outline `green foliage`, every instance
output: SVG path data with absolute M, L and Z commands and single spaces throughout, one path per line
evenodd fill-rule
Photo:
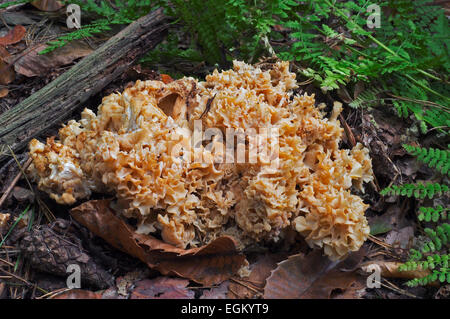
M 42 51 L 38 53 L 45 54 L 65 45 L 71 41 L 85 38 L 110 30 L 112 25 L 128 24 L 148 13 L 156 6 L 152 3 L 155 1 L 145 0 L 115 0 L 113 6 L 113 1 L 109 1 L 103 0 L 99 1 L 89 0 L 68 0 L 63 2 L 67 4 L 71 3 L 79 5 L 82 13 L 82 15 L 89 13 L 98 17 L 88 24 L 82 24 L 81 28 L 60 37 L 56 40 L 47 42 L 48 46 Z
M 428 165 L 429 167 L 434 168 L 439 171 L 443 174 L 446 175 L 450 174 L 450 150 L 443 150 L 432 148 L 428 148 L 428 149 L 410 145 L 404 144 L 403 146 L 411 155 L 416 156 L 418 160 Z
M 425 228 L 424 231 L 428 239 L 419 250 L 411 249 L 410 253 L 410 257 L 408 261 L 399 266 L 399 271 L 413 271 L 418 269 L 425 270 L 431 270 L 430 274 L 420 278 L 416 278 L 409 280 L 406 284 L 411 287 L 419 285 L 426 285 L 437 280 L 442 283 L 446 282 L 450 284 L 450 275 L 449 262 L 450 254 L 442 253 L 445 249 L 448 251 L 450 239 L 450 226 L 448 223 L 444 223 L 436 226 L 435 229 L 431 228 Z
M 264 46 L 261 40 L 267 37 L 279 19 L 288 18 L 288 14 L 297 5 L 296 1 L 288 0 L 249 1 L 245 0 L 212 0 L 208 1 L 196 0 L 187 1 L 181 0 L 159 1 L 160 5 L 166 9 L 166 13 L 179 21 L 185 33 L 191 40 L 191 48 L 195 48 L 205 60 L 212 65 L 216 64 L 225 65 L 234 58 L 238 58 L 251 62 L 256 57 L 264 53 Z M 160 53 L 156 58 L 163 59 L 167 50 L 166 44 L 162 44 L 154 50 Z M 179 54 L 183 54 L 181 49 Z
M 432 227 L 423 228 L 426 239 L 419 249 L 410 249 L 409 260 L 399 267 L 399 271 L 429 270 L 432 272 L 426 276 L 409 280 L 406 284 L 411 287 L 428 284 L 436 281 L 450 283 L 449 253 L 450 243 L 450 224 L 444 221 L 450 221 L 449 208 L 444 208 L 441 204 L 434 207 L 427 207 L 421 206 L 419 209 L 418 220 L 422 222 L 435 223 Z M 380 193 L 384 195 L 390 194 L 411 197 L 413 196 L 418 199 L 424 199 L 427 195 L 430 199 L 437 195 L 447 195 L 449 188 L 445 185 L 437 183 L 427 183 L 426 185 L 420 184 L 405 184 L 397 186 L 396 185 L 383 189 Z M 412 155 L 422 162 L 446 175 L 449 168 L 445 168 L 448 164 L 448 151 L 441 150 L 433 148 L 425 148 L 404 144 L 403 147 Z
M 414 260 L 412 256 L 411 259 L 403 264 L 399 267 L 399 271 L 413 271 L 419 269 L 423 270 L 427 269 L 432 270 L 430 274 L 420 278 L 416 278 L 409 280 L 406 284 L 411 287 L 414 287 L 420 285 L 426 285 L 432 282 L 438 281 L 441 283 L 450 283 L 449 254 L 436 254 L 428 255 L 425 259 L 421 260 L 422 254 L 418 251 L 412 249 L 411 255 L 418 259 Z
M 450 214 L 448 214 L 449 209 L 445 209 L 440 205 L 439 205 L 435 207 L 437 208 L 429 207 L 420 207 L 419 210 L 420 214 L 418 216 L 419 221 L 431 222 L 437 222 L 440 220 L 446 220 L 446 219 L 450 220 Z
M 52 41 L 43 54 L 64 45 L 71 40 L 84 38 L 109 30 L 112 25 L 130 23 L 158 7 L 163 7 L 167 15 L 175 18 L 169 38 L 149 53 L 143 61 L 154 65 L 171 64 L 173 60 L 196 62 L 206 61 L 208 65 L 226 67 L 234 59 L 244 60 L 251 63 L 261 56 L 277 54 L 281 59 L 295 61 L 301 76 L 313 79 L 323 90 L 333 90 L 344 85 L 366 82 L 375 89 L 363 92 L 350 104 L 354 107 L 390 104 L 399 116 L 405 118 L 414 115 L 423 134 L 431 127 L 436 128 L 442 133 L 448 134 L 450 118 L 448 75 L 450 67 L 449 51 L 450 45 L 450 30 L 449 23 L 442 6 L 433 4 L 433 0 L 381 0 L 375 1 L 381 8 L 381 27 L 372 29 L 367 27 L 367 22 L 372 12 L 367 12 L 367 6 L 375 3 L 367 0 L 339 1 L 331 0 L 315 1 L 273 0 L 261 1 L 239 0 L 153 0 L 69 0 L 65 2 L 79 4 L 84 18 L 89 14 L 81 28 Z
M 407 117 L 412 113 L 419 122 L 423 133 L 427 132 L 429 126 L 444 128 L 450 126 L 448 88 L 443 83 L 449 69 L 449 25 L 442 8 L 431 5 L 432 0 L 406 1 L 391 0 L 378 2 L 381 8 L 389 8 L 389 14 L 381 13 L 381 28 L 371 29 L 366 28 L 366 20 L 369 14 L 366 9 L 369 2 L 365 0 L 334 2 L 326 0 L 321 2 L 303 1 L 295 20 L 287 21 L 284 25 L 292 30 L 290 36 L 294 42 L 292 46 L 281 49 L 280 58 L 299 61 L 304 67 L 303 71 L 305 76 L 313 77 L 323 89 L 334 89 L 343 84 L 360 81 L 377 82 L 381 87 L 389 88 L 392 98 L 388 98 L 400 117 Z M 374 105 L 374 94 L 360 95 L 351 106 Z M 433 69 L 433 74 L 428 73 L 429 69 Z M 335 23 L 336 18 L 341 22 Z
M 373 87 L 375 88 L 370 88 L 363 91 L 359 94 L 357 98 L 352 101 L 349 105 L 350 107 L 355 108 L 366 108 L 372 106 L 381 105 L 385 105 L 386 103 L 384 99 L 379 97 L 382 94 L 388 90 L 381 88 L 383 87 Z
M 413 184 L 393 185 L 382 190 L 380 194 L 384 196 L 389 195 L 397 195 L 410 197 L 414 197 L 418 199 L 423 199 L 427 197 L 431 199 L 436 195 L 441 195 L 448 192 L 449 190 L 448 186 L 443 184 L 427 182 L 426 184 L 421 183 Z
M 14 1 L 11 1 L 3 3 L 0 4 L 0 9 L 2 9 L 15 5 L 19 4 L 32 2 L 34 0 L 18 0 Z

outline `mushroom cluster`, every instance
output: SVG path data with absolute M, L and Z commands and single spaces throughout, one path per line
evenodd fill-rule
M 122 93 L 114 93 L 104 98 L 96 114 L 88 109 L 83 110 L 80 121 L 70 121 L 60 130 L 58 139 L 49 138 L 45 144 L 34 139 L 30 143 L 30 153 L 33 160 L 28 171 L 40 188 L 60 204 L 72 204 L 97 192 L 114 194 L 117 199 L 115 208 L 125 217 L 136 219 L 138 233 L 157 233 L 168 243 L 181 247 L 202 245 L 222 235 L 233 235 L 243 247 L 256 242 L 281 239 L 287 229 L 293 229 L 301 233 L 311 247 L 320 246 L 331 259 L 341 259 L 351 251 L 357 251 L 369 235 L 369 228 L 364 213 L 367 208 L 360 197 L 351 193 L 351 188 L 363 191 L 363 183 L 372 181 L 372 168 L 368 150 L 358 143 L 352 150 L 338 148 L 344 131 L 337 120 L 341 108 L 337 103 L 328 119 L 315 104 L 314 96 L 295 95 L 293 90 L 297 87 L 294 73 L 289 72 L 289 63 L 280 61 L 267 71 L 241 62 L 234 62 L 234 69 L 220 72 L 215 71 L 203 82 L 187 77 L 167 83 L 160 81 L 138 81 Z

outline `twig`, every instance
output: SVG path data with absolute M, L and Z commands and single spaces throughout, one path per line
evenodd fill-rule
M 343 114 L 339 114 L 339 119 L 343 127 L 349 141 L 352 147 L 356 146 L 356 140 L 352 131 L 350 127 L 342 115 Z
M 25 279 L 17 275 L 2 268 L 0 268 L 0 271 L 3 272 L 8 275 L 13 277 L 18 280 L 24 283 L 28 286 L 31 287 L 35 285 L 31 283 Z M 37 286 L 36 287 L 37 289 L 44 293 L 48 293 L 49 292 Z
M 4 263 L 10 266 L 10 267 L 14 267 L 14 264 L 8 261 L 1 258 L 0 257 L 0 262 Z
M 377 244 L 385 248 L 390 250 L 391 248 L 392 250 L 392 246 L 380 240 L 376 237 L 372 235 L 370 235 L 369 234 L 368 239 L 376 244 Z
M 201 113 L 200 119 L 202 119 L 204 115 L 208 113 L 211 107 L 213 101 L 217 94 L 216 93 L 213 97 L 208 99 L 206 105 L 205 109 L 202 114 Z
M 2 268 L 0 268 L 0 272 L 1 271 L 8 275 L 13 277 L 18 280 L 23 282 L 24 283 L 29 286 L 32 286 L 32 284 L 23 278 L 17 275 Z
M 42 299 L 46 298 L 49 299 L 55 296 L 68 291 L 72 290 L 72 288 L 61 288 L 56 290 L 55 290 L 36 298 L 37 299 Z
M 405 290 L 402 289 L 398 287 L 392 283 L 385 279 L 383 279 L 387 284 L 388 285 L 381 283 L 380 282 L 381 286 L 382 286 L 386 288 L 394 291 L 401 294 L 414 298 L 418 299 L 419 298 L 415 295 L 410 293 Z
M 20 171 L 13 180 L 6 191 L 5 192 L 0 199 L 0 208 L 2 205 L 5 201 L 14 187 L 17 183 L 24 172 L 25 168 L 26 170 L 30 164 L 31 164 L 32 160 L 30 157 L 26 162 L 23 167 L 23 171 L 22 168 Z
M 252 287 L 250 283 L 246 283 L 241 281 L 234 278 L 231 278 L 230 281 L 232 281 L 254 292 L 259 296 L 262 294 L 260 290 L 261 290 L 260 288 L 256 288 Z

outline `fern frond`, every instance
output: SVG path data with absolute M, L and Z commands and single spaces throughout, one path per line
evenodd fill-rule
M 440 220 L 444 221 L 445 220 L 450 220 L 450 214 L 448 213 L 449 209 L 448 208 L 444 208 L 440 205 L 439 205 L 435 207 L 437 208 L 429 207 L 421 207 L 419 208 L 419 212 L 420 212 L 418 216 L 419 221 L 431 222 L 437 222 Z
M 440 172 L 445 175 L 450 175 L 450 150 L 442 150 L 434 148 L 422 148 L 418 146 L 409 145 L 407 144 L 403 144 L 404 149 L 413 156 L 417 156 L 418 160 L 428 165 L 429 167 L 434 168 Z
M 389 195 L 397 195 L 410 197 L 414 197 L 418 199 L 423 199 L 428 196 L 428 198 L 432 198 L 436 195 L 441 195 L 448 192 L 449 190 L 448 186 L 443 184 L 427 182 L 426 184 L 421 183 L 413 184 L 393 185 L 382 190 L 380 193 L 382 196 Z
M 386 91 L 384 88 L 380 87 L 375 87 L 366 90 L 360 93 L 357 98 L 352 101 L 349 105 L 350 107 L 355 108 L 366 108 L 370 106 L 374 106 L 383 105 L 385 104 L 384 99 L 378 96 Z

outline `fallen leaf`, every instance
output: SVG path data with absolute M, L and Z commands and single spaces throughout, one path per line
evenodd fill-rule
M 353 99 L 356 100 L 360 94 L 360 93 L 364 91 L 364 83 L 365 82 L 359 81 L 355 84 L 354 88 Z
M 2 98 L 7 96 L 9 92 L 8 88 L 3 87 L 3 88 L 0 89 L 0 98 Z
M 5 23 L 9 25 L 31 25 L 36 23 L 37 21 L 33 20 L 34 16 L 30 18 L 30 15 L 25 12 L 19 12 L 21 11 L 16 12 L 12 11 L 14 12 L 2 12 L 2 15 Z
M 353 100 L 350 96 L 350 95 L 345 86 L 341 85 L 340 84 L 339 90 L 338 88 L 337 93 L 339 97 L 343 102 L 348 104 L 352 102 Z
M 147 277 L 146 274 L 139 270 L 135 270 L 127 273 L 122 277 L 118 277 L 116 280 L 116 288 L 117 288 L 116 292 L 118 296 L 127 298 L 131 290 L 134 287 L 136 282 L 143 279 Z
M 206 245 L 198 248 L 186 249 L 178 248 L 149 235 L 136 234 L 130 225 L 120 218 L 116 216 L 110 207 L 110 200 L 93 200 L 84 203 L 74 208 L 70 212 L 74 219 L 86 227 L 95 234 L 105 240 L 114 247 L 139 259 L 145 263 L 152 269 L 157 270 L 164 275 L 174 275 L 189 279 L 205 285 L 212 285 L 220 283 L 232 277 L 246 262 L 245 256 L 237 251 L 237 244 L 232 237 L 226 236 L 218 238 Z
M 397 248 L 398 247 L 402 249 L 408 249 L 412 247 L 414 236 L 414 229 L 412 226 L 408 226 L 397 230 L 393 230 L 389 232 L 386 236 L 384 240 L 387 244 Z
M 20 25 L 16 25 L 13 29 L 8 32 L 5 36 L 1 37 L 0 38 L 0 45 L 6 46 L 12 44 L 19 42 L 22 40 L 26 33 L 26 30 L 24 26 Z
M 49 53 L 41 55 L 38 53 L 48 46 L 44 44 L 39 44 L 32 48 L 17 60 L 14 66 L 16 72 L 29 77 L 46 75 L 49 71 L 64 65 L 70 64 L 77 59 L 89 55 L 93 50 L 82 41 L 71 41 L 70 43 Z
M 12 194 L 14 198 L 20 202 L 23 202 L 28 201 L 30 202 L 34 201 L 34 194 L 31 190 L 17 186 L 13 188 Z
M 54 0 L 38 0 L 31 2 L 31 4 L 38 9 L 42 11 L 56 11 L 62 8 L 64 5 L 58 1 Z
M 347 289 L 343 291 L 339 291 L 339 293 L 333 296 L 332 294 L 332 299 L 362 299 L 365 294 L 367 286 L 367 278 L 364 278 L 364 276 L 359 276 L 356 281 L 351 284 Z
M 10 56 L 9 52 L 6 50 L 4 46 L 0 45 L 0 85 L 6 85 L 14 81 L 15 77 L 15 73 L 13 67 L 7 61 Z
M 235 277 L 233 281 L 230 283 L 228 297 L 230 298 L 247 299 L 251 299 L 257 296 L 259 291 L 262 293 L 267 279 L 273 270 L 277 267 L 277 263 L 288 257 L 284 252 L 279 254 L 267 254 L 258 256 L 256 261 L 250 265 L 250 274 L 248 278 L 243 278 Z
M 56 295 L 50 299 L 102 299 L 102 295 L 98 293 L 93 292 L 86 290 L 77 289 L 73 289 Z
M 218 286 L 204 291 L 200 299 L 227 299 L 227 294 L 229 289 L 230 281 L 226 281 L 224 282 Z
M 392 278 L 411 279 L 424 277 L 432 273 L 429 269 L 423 269 L 419 268 L 415 270 L 399 271 L 398 268 L 402 263 L 401 262 L 383 261 L 371 261 L 361 266 L 361 268 L 363 271 L 372 273 L 373 271 L 369 271 L 369 265 L 377 265 L 380 269 L 381 273 L 381 277 L 388 278 Z
M 341 262 L 335 262 L 331 261 L 318 250 L 316 250 L 305 256 L 300 254 L 294 255 L 278 264 L 278 266 L 272 273 L 268 279 L 264 291 L 264 298 L 275 299 L 327 299 L 331 298 L 333 293 L 340 292 L 346 292 L 360 278 L 354 266 L 362 260 L 362 254 L 357 254 L 349 257 L 345 260 Z M 336 293 L 332 298 L 337 298 Z
M 189 283 L 189 281 L 185 279 L 174 278 L 164 277 L 158 277 L 154 279 L 145 279 L 140 281 L 136 283 L 136 286 L 131 295 L 130 299 L 192 299 L 195 297 L 195 293 L 193 291 L 186 288 Z
M 392 230 L 393 226 L 386 217 L 386 213 L 369 219 L 370 233 L 372 235 L 377 235 L 389 232 L 391 230 Z

